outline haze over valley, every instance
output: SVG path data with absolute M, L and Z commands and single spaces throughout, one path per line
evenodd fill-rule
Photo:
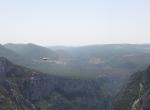
M 0 110 L 150 110 L 150 30 L 150 0 L 0 0 Z

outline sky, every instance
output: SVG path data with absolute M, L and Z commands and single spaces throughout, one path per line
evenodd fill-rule
M 80 45 L 103 44 L 107 44 L 130 43 L 150 43 L 150 0 L 0 0 L 0 43 L 2 44 L 10 42 L 13 43 L 33 43 L 43 45 L 55 45 L 76 46 Z

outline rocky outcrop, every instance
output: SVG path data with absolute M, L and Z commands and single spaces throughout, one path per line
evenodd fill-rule
M 114 103 L 114 110 L 120 110 L 122 107 L 122 110 L 150 110 L 150 67 L 147 68 L 147 69 L 141 72 L 136 73 L 132 75 L 129 81 L 122 91 L 120 91 L 120 92 L 116 98 L 115 102 Z
M 141 100 L 139 99 L 138 99 L 135 101 L 134 102 L 132 106 L 132 110 L 141 110 L 142 106 L 141 104 Z
M 135 101 L 134 102 L 132 106 L 132 110 L 150 110 L 150 94 L 146 94 L 144 95 L 140 98 L 139 98 Z

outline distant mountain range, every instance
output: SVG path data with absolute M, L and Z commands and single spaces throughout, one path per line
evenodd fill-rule
M 7 48 L 2 45 L 0 45 L 0 55 L 1 57 L 5 57 L 14 62 L 18 64 L 27 65 L 25 64 L 31 63 L 29 59 L 20 55 L 12 50 Z
M 150 70 L 149 68 L 141 72 L 136 71 L 142 70 L 147 67 L 150 63 L 150 45 L 123 44 L 109 45 L 99 45 L 76 47 L 45 47 L 33 44 L 10 44 L 0 45 L 0 109 L 3 110 L 50 110 L 48 109 L 57 110 L 99 110 L 101 107 L 101 110 L 149 110 L 149 90 L 150 75 L 149 77 Z
M 104 45 L 95 45 L 91 46 L 75 47 L 44 47 L 33 44 L 14 44 L 8 43 L 10 44 L 1 45 L 0 52 L 0 56 L 3 56 L 8 58 L 9 60 L 14 61 L 19 64 L 24 65 L 28 67 L 40 70 L 40 71 L 52 74 L 63 75 L 68 76 L 87 77 L 91 78 L 92 77 L 97 77 L 103 75 L 111 74 L 116 75 L 123 75 L 123 77 L 129 74 L 145 68 L 149 63 L 150 65 L 150 45 L 133 45 L 125 44 Z M 48 58 L 48 60 L 43 62 L 42 58 Z
M 55 54 L 55 52 L 47 48 L 33 44 L 29 43 L 31 44 L 5 44 L 4 46 L 9 49 L 17 53 L 18 54 L 28 58 L 32 60 L 38 60 L 44 57 L 51 59 L 55 59 L 57 58 L 57 54 Z

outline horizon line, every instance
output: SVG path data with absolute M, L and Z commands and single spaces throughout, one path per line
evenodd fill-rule
M 0 44 L 4 45 L 9 44 L 17 44 L 15 45 L 19 44 L 17 45 L 21 44 L 19 45 L 24 44 L 24 45 L 31 44 L 40 46 L 49 47 L 82 47 L 91 46 L 95 46 L 108 45 L 150 45 L 150 43 L 97 43 L 89 44 L 85 44 L 81 45 L 83 44 L 79 45 L 60 45 L 62 44 L 58 45 L 45 45 L 43 44 L 30 42 L 26 43 L 15 43 L 10 42 L 6 43 L 0 43 Z

